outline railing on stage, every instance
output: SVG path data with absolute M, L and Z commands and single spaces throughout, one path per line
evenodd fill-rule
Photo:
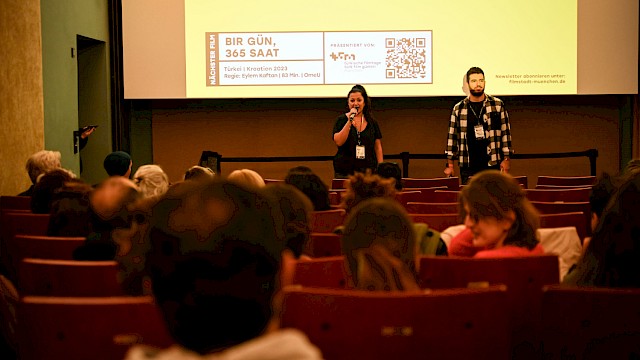
M 217 173 L 221 173 L 221 163 L 225 162 L 230 163 L 257 162 L 303 162 L 326 161 L 332 161 L 334 156 L 297 156 L 275 157 L 224 157 L 219 153 L 211 151 L 203 151 L 199 163 L 201 166 L 205 166 L 215 170 Z M 550 153 L 511 154 L 512 159 L 548 159 L 586 157 L 589 159 L 590 167 L 590 175 L 596 176 L 596 160 L 598 156 L 598 149 L 589 149 L 585 151 L 572 152 Z M 402 160 L 403 177 L 409 177 L 409 168 L 410 160 L 446 160 L 446 154 L 412 154 L 408 152 L 402 152 L 399 154 L 384 154 L 384 160 Z

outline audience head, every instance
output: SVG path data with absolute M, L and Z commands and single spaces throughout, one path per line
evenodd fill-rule
M 31 180 L 32 184 L 36 184 L 37 180 L 40 175 L 45 173 L 51 170 L 56 169 L 61 167 L 61 153 L 57 151 L 42 150 L 31 155 L 28 159 L 26 163 L 26 170 Z
M 134 212 L 136 208 L 136 204 L 142 197 L 136 185 L 130 179 L 120 176 L 113 176 L 100 183 L 92 192 L 89 199 L 92 231 L 84 245 L 74 251 L 74 259 L 81 260 L 113 260 L 119 252 L 119 247 L 118 239 L 123 237 L 122 233 L 126 234 L 131 230 L 134 219 Z
M 309 220 L 310 213 L 314 210 L 311 202 L 303 193 L 293 186 L 283 183 L 273 183 L 265 186 L 264 191 L 272 204 L 272 214 L 275 224 L 282 228 L 284 241 L 287 248 L 292 251 L 293 255 L 298 258 L 305 252 L 310 233 Z
M 191 167 L 185 172 L 184 176 L 184 180 L 198 180 L 203 179 L 210 180 L 215 177 L 215 173 L 211 168 L 196 165 Z
M 533 249 L 538 243 L 536 232 L 539 226 L 539 218 L 538 213 L 526 197 L 525 192 L 515 179 L 509 175 L 496 170 L 482 171 L 472 178 L 468 185 L 463 188 L 460 194 L 460 216 L 464 219 L 464 223 L 472 232 L 474 236 L 473 242 L 475 246 L 493 248 L 511 245 Z
M 397 191 L 401 191 L 403 187 L 402 178 L 402 172 L 398 164 L 393 162 L 383 162 L 378 164 L 376 172 L 380 177 L 387 179 L 395 179 L 395 188 Z
M 313 173 L 312 169 L 306 166 L 299 165 L 301 166 L 296 166 L 290 169 L 289 170 L 288 172 L 289 174 L 294 173 Z
M 172 187 L 153 208 L 148 234 L 151 248 L 146 257 L 146 265 L 152 281 L 155 298 L 167 321 L 169 329 L 177 343 L 201 354 L 233 346 L 262 334 L 272 318 L 271 302 L 276 288 L 281 255 L 284 247 L 276 234 L 267 199 L 256 191 L 235 183 L 219 179 L 208 182 L 186 181 Z
M 628 173 L 632 171 L 638 171 L 636 170 L 640 169 L 640 159 L 631 159 L 627 164 L 623 172 L 624 174 Z
M 640 172 L 631 172 L 622 179 L 621 185 L 617 190 L 604 210 L 590 242 L 577 266 L 574 278 L 577 285 L 586 286 L 613 287 L 640 287 Z
M 313 210 L 318 211 L 330 210 L 330 203 L 328 187 L 324 183 L 320 177 L 312 172 L 289 172 L 285 178 L 285 183 L 293 186 L 300 190 L 304 195 L 310 199 L 313 204 Z
M 228 175 L 227 180 L 253 189 L 257 189 L 261 188 L 265 186 L 265 182 L 263 178 L 256 172 L 252 170 L 248 169 L 238 169 L 240 170 L 235 170 Z
M 345 183 L 346 188 L 345 193 L 342 199 L 342 206 L 348 213 L 359 203 L 364 200 L 375 197 L 387 197 L 394 198 L 395 194 L 394 180 L 388 179 L 384 179 L 377 175 L 372 174 L 368 170 L 367 173 L 356 173 L 350 176 Z
M 101 219 L 107 221 L 118 218 L 126 218 L 126 214 L 132 207 L 134 203 L 143 196 L 134 182 L 122 176 L 114 176 L 105 180 L 96 187 L 91 196 L 90 203 L 94 213 Z
M 602 175 L 593 186 L 589 199 L 591 210 L 591 225 L 592 231 L 595 229 L 607 204 L 615 192 L 618 187 L 614 184 L 615 180 L 607 173 L 603 173 Z
M 31 209 L 33 213 L 40 214 L 49 214 L 51 210 L 51 204 L 55 193 L 59 190 L 64 187 L 65 183 L 73 181 L 81 182 L 71 171 L 61 168 L 57 168 L 40 175 L 38 178 L 34 188 L 31 200 Z
M 92 232 L 91 221 L 91 216 L 89 204 L 89 199 L 93 188 L 87 183 L 75 182 L 67 182 L 58 192 L 54 194 L 51 207 L 51 215 L 47 233 L 48 236 L 86 237 Z
M 170 183 L 167 175 L 160 166 L 151 164 L 140 166 L 133 176 L 133 180 L 141 191 L 144 197 L 161 196 L 168 190 Z
M 106 171 L 109 176 L 123 176 L 128 178 L 131 174 L 132 160 L 129 154 L 123 151 L 116 151 L 107 155 L 103 163 L 104 167 Z
M 416 280 L 416 244 L 412 223 L 405 209 L 395 200 L 388 198 L 373 198 L 361 202 L 351 212 L 345 221 L 342 248 L 349 270 L 356 288 L 367 290 L 404 290 L 417 289 Z

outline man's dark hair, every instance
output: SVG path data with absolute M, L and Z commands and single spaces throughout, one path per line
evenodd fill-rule
M 377 174 L 382 177 L 387 179 L 391 178 L 395 179 L 395 187 L 397 191 L 401 191 L 403 187 L 402 178 L 402 172 L 398 164 L 393 162 L 383 162 L 378 164 L 376 171 Z
M 484 77 L 484 73 L 482 69 L 478 67 L 471 67 L 467 72 L 466 76 L 467 82 L 468 84 L 470 77 L 470 75 L 475 74 L 482 74 Z
M 319 176 L 313 173 L 297 172 L 290 172 L 285 178 L 285 183 L 289 184 L 297 188 L 311 200 L 315 211 L 322 211 L 330 209 L 330 203 L 328 187 Z
M 612 196 L 616 192 L 617 187 L 612 178 L 608 173 L 603 173 L 594 185 L 591 192 L 589 199 L 590 204 L 591 208 L 591 212 L 595 214 L 600 218 L 605 208 Z
M 117 175 L 122 176 L 126 174 L 129 169 L 131 162 L 131 158 L 129 154 L 123 151 L 115 151 L 106 156 L 104 160 L 103 165 L 108 175 L 111 176 Z

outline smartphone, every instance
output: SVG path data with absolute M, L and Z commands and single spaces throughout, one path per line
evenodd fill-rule
M 87 125 L 89 126 L 85 126 L 79 129 L 79 130 L 81 133 L 91 129 L 93 128 L 97 128 L 99 126 L 97 125 Z

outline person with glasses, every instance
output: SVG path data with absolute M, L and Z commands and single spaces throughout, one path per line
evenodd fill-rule
M 466 184 L 469 178 L 480 171 L 489 169 L 500 170 L 507 173 L 510 171 L 510 157 L 513 152 L 511 144 L 511 133 L 509 117 L 503 101 L 498 98 L 485 93 L 485 79 L 483 70 L 478 67 L 472 67 L 465 73 L 469 92 L 467 97 L 456 104 L 453 109 L 450 120 L 446 148 L 447 162 L 444 172 L 445 176 L 455 176 L 454 165 L 454 160 L 458 160 L 462 184 Z

